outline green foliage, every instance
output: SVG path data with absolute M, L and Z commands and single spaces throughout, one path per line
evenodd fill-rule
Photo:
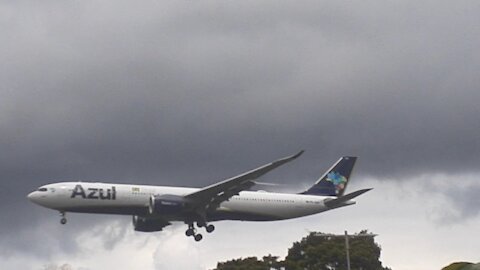
M 278 267 L 277 257 L 269 255 L 264 257 L 262 261 L 258 260 L 257 257 L 250 257 L 242 259 L 242 258 L 238 259 L 234 259 L 226 262 L 221 262 L 217 264 L 216 270 L 269 270 L 274 267 Z
M 251 257 L 243 259 L 239 259 L 218 263 L 216 270 L 245 270 L 249 269 L 258 270 L 278 270 L 282 269 L 289 270 L 307 270 L 311 269 L 320 270 L 347 270 L 345 241 L 345 237 L 336 237 L 326 234 L 312 232 L 299 242 L 295 242 L 289 250 L 287 255 L 284 261 L 278 261 L 278 257 L 268 255 L 259 260 L 255 257 Z M 368 232 L 365 230 L 354 236 L 349 237 L 351 270 L 391 270 L 383 266 L 379 260 L 381 249 L 374 241 L 373 237 L 368 236 Z
M 441 269 L 444 270 L 461 270 L 465 268 L 468 266 L 473 265 L 472 263 L 464 262 L 455 262 Z
M 467 265 L 463 268 L 460 270 L 480 270 L 480 263 L 476 263 L 478 264 L 469 264 Z
M 285 260 L 285 266 L 286 270 L 314 269 L 325 270 L 335 269 L 336 270 L 347 270 L 345 241 L 345 237 L 336 237 L 326 234 L 312 232 L 306 237 L 299 242 L 294 243 L 287 256 Z M 383 270 L 389 268 L 384 268 L 379 260 L 381 248 L 374 242 L 373 237 L 368 236 L 368 231 L 362 231 L 356 236 L 349 237 L 350 249 L 350 255 L 351 269 L 376 270 Z

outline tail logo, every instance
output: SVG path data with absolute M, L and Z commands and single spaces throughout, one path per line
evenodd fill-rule
M 336 172 L 332 171 L 329 173 L 328 174 L 326 180 L 327 181 L 328 181 L 334 184 L 336 194 L 337 194 L 342 190 L 345 188 L 345 184 L 347 183 L 347 178 Z

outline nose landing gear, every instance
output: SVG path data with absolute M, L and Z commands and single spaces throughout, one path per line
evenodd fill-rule
M 67 220 L 65 216 L 65 212 L 60 212 L 61 220 L 60 218 L 60 222 L 63 226 L 64 225 L 67 223 Z

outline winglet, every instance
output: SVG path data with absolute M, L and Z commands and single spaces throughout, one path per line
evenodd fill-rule
M 304 150 L 301 150 L 301 151 L 294 155 L 283 158 L 276 161 L 273 163 L 280 162 L 287 162 L 295 159 L 302 155 L 304 152 Z
M 255 179 L 268 172 L 280 166 L 293 160 L 297 158 L 301 155 L 303 154 L 304 150 L 301 150 L 301 151 L 294 155 L 289 156 L 279 159 L 261 167 L 246 173 L 247 174 L 253 173 L 254 176 L 255 174 Z
M 304 153 L 305 151 L 306 150 L 301 150 L 301 151 L 293 156 L 292 155 L 292 159 L 294 159 L 298 157 Z

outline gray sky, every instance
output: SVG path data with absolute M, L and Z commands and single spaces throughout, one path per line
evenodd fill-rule
M 0 209 L 4 217 L 0 221 L 0 259 L 26 269 L 39 269 L 39 265 L 79 259 L 86 249 L 109 250 L 122 259 L 121 252 L 132 253 L 135 248 L 125 243 L 126 239 L 151 243 L 146 269 L 162 268 L 163 263 L 152 259 L 175 247 L 154 245 L 160 239 L 175 241 L 183 235 L 183 225 L 153 236 L 135 235 L 126 218 L 74 215 L 74 221 L 59 230 L 57 213 L 30 204 L 24 197 L 28 192 L 45 183 L 69 180 L 104 181 L 202 187 L 302 149 L 308 150 L 302 158 L 266 176 L 263 180 L 289 184 L 299 190 L 311 183 L 340 155 L 360 155 L 356 173 L 357 187 L 373 186 L 376 192 L 366 195 L 369 207 L 358 205 L 337 214 L 329 214 L 341 230 L 349 225 L 353 231 L 377 228 L 386 258 L 383 263 L 396 269 L 416 269 L 420 266 L 441 267 L 433 264 L 402 265 L 407 259 L 394 254 L 410 255 L 395 241 L 403 231 L 383 230 L 418 218 L 418 235 L 433 234 L 419 246 L 432 250 L 434 232 L 456 239 L 465 229 L 479 227 L 479 186 L 480 142 L 480 90 L 480 52 L 480 4 L 475 1 L 423 1 L 358 1 L 338 2 L 298 1 L 292 2 L 262 1 L 146 1 L 141 4 L 131 1 L 0 1 L 0 8 L 0 150 Z M 265 239 L 275 244 L 275 250 L 285 253 L 291 242 L 302 237 L 306 231 L 284 231 L 298 222 L 308 230 L 326 231 L 336 227 L 319 226 L 314 218 L 278 224 L 287 236 L 283 242 Z M 208 257 L 197 248 L 198 264 L 209 268 L 216 260 L 250 255 L 247 239 L 229 253 Z M 392 220 L 382 218 L 386 195 L 406 203 L 404 212 L 399 205 L 391 203 L 401 215 Z M 277 224 L 225 224 L 236 229 L 235 235 L 249 235 Z M 78 235 L 92 233 L 85 229 L 100 223 L 98 234 L 87 248 L 78 241 Z M 236 243 L 241 241 L 225 233 L 215 241 Z M 260 256 L 273 252 L 265 245 L 250 252 Z M 183 241 L 177 252 L 192 249 L 192 243 Z M 201 250 L 213 250 L 218 244 L 209 240 Z M 435 252 L 442 259 L 453 251 L 446 248 Z M 354 226 L 347 222 L 347 214 L 360 218 Z M 425 197 L 438 199 L 438 206 L 423 201 Z M 415 202 L 426 206 L 420 210 L 410 204 Z M 49 249 L 39 240 L 49 238 Z M 101 269 L 77 264 L 76 268 Z M 104 231 L 103 226 L 119 232 Z M 460 250 L 458 256 L 469 252 Z

